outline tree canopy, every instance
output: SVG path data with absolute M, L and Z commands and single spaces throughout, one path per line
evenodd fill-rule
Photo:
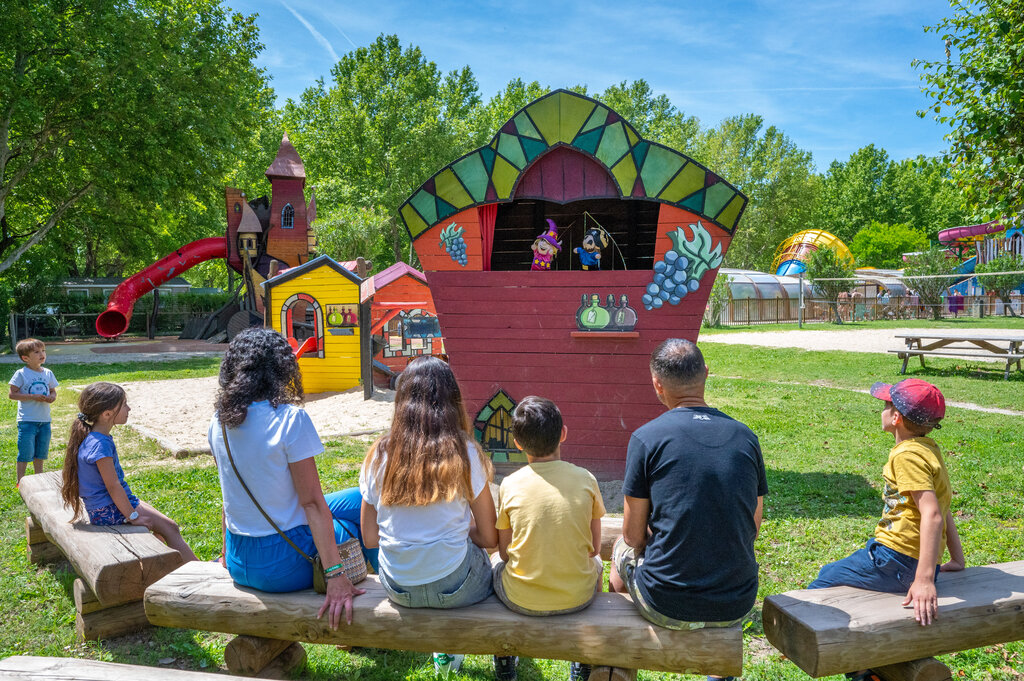
M 987 290 L 995 294 L 1004 304 L 1004 311 L 1013 316 L 1018 316 L 1011 305 L 1010 294 L 1024 285 L 1024 258 L 1011 253 L 1006 253 L 976 267 L 976 274 L 1001 273 L 977 278 L 980 284 Z
M 904 267 L 903 254 L 922 250 L 928 248 L 929 242 L 924 233 L 903 224 L 889 224 L 872 221 L 855 235 L 849 245 L 850 250 L 859 265 L 867 267 L 898 269 Z
M 937 245 L 908 257 L 904 274 L 907 286 L 917 293 L 921 303 L 929 308 L 933 318 L 937 320 L 941 318 L 942 295 L 946 292 L 947 288 L 955 283 L 954 276 L 944 277 L 938 275 L 950 274 L 956 265 L 945 248 Z
M 834 313 L 834 320 L 838 325 L 843 323 L 838 307 L 838 300 L 840 295 L 849 292 L 854 284 L 849 280 L 854 274 L 853 266 L 834 249 L 826 247 L 820 247 L 811 253 L 807 263 L 807 274 L 808 278 L 819 294 L 823 296 Z
M 914 64 L 923 68 L 924 92 L 935 102 L 930 109 L 918 113 L 923 117 L 931 113 L 938 122 L 950 125 L 946 138 L 950 146 L 946 159 L 974 217 L 978 222 L 1024 212 L 1024 20 L 1024 0 L 950 0 L 952 14 L 927 30 L 942 38 L 946 48 L 946 61 L 915 60 Z
M 13 0 L 5 3 L 0 27 L 0 212 L 0 273 L 9 268 L 34 247 L 61 232 L 62 250 L 86 262 L 106 248 L 115 252 L 114 260 L 142 253 L 151 258 L 162 231 L 191 232 L 178 207 L 201 202 L 238 162 L 248 131 L 261 125 L 261 111 L 267 102 L 265 74 L 252 63 L 261 48 L 254 18 L 231 13 L 216 0 L 140 0 L 130 3 L 60 0 Z M 172 224 L 158 224 L 173 207 Z

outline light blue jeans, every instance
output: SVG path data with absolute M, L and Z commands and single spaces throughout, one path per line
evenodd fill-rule
M 313 582 L 312 565 L 278 534 L 259 537 L 237 535 L 227 532 L 226 537 L 226 565 L 233 580 L 241 585 L 272 593 L 289 592 L 312 588 Z M 324 495 L 334 520 L 335 537 L 338 544 L 354 536 L 362 542 L 359 524 L 362 498 L 357 487 Z M 317 551 L 308 525 L 301 525 L 284 532 L 295 544 L 310 556 L 315 556 Z M 378 549 L 364 549 L 362 554 L 376 571 Z
M 491 565 L 487 553 L 483 549 L 468 541 L 467 554 L 461 564 L 450 574 L 438 580 L 421 585 L 409 586 L 400 585 L 391 580 L 383 570 L 379 571 L 380 583 L 391 601 L 401 606 L 413 608 L 431 608 L 446 609 L 463 607 L 479 602 L 493 593 Z

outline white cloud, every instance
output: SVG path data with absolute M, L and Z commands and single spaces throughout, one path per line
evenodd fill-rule
M 312 36 L 330 55 L 334 63 L 340 61 L 340 58 L 329 41 L 318 31 L 300 14 L 288 4 L 284 0 L 280 0 L 282 6 L 286 8 L 309 32 Z

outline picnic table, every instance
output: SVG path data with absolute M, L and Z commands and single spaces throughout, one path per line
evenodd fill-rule
M 900 374 L 905 374 L 911 357 L 918 357 L 923 368 L 925 355 L 968 357 L 991 361 L 994 360 L 1005 361 L 1004 379 L 1008 379 L 1011 368 L 1015 364 L 1021 371 L 1021 361 L 1024 356 L 1024 332 L 992 332 L 926 331 L 895 334 L 895 338 L 903 339 L 906 347 L 902 349 L 888 350 L 904 361 Z

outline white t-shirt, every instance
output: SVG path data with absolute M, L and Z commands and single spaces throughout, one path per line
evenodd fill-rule
M 371 476 L 364 465 L 360 473 L 359 485 L 363 500 L 376 508 L 379 528 L 379 563 L 392 581 L 399 585 L 414 586 L 434 582 L 451 574 L 465 559 L 472 511 L 468 502 L 460 498 L 451 502 L 440 502 L 424 506 L 386 506 L 380 504 L 380 482 L 386 461 L 386 453 L 378 452 L 380 475 Z M 474 499 L 482 492 L 487 483 L 487 477 L 477 449 L 470 442 L 468 452 L 470 461 L 472 494 Z
M 247 486 L 266 512 L 283 531 L 307 524 L 305 512 L 300 505 L 288 464 L 310 458 L 323 452 L 324 448 L 308 414 L 296 405 L 281 405 L 273 409 L 266 400 L 249 404 L 245 421 L 238 428 L 228 428 L 228 437 L 234 461 Z M 215 414 L 208 429 L 208 440 L 215 458 L 224 502 L 224 510 L 227 530 L 236 535 L 259 537 L 277 534 L 254 504 L 240 483 L 225 450 L 220 422 Z
M 18 387 L 20 393 L 40 395 L 49 395 L 51 390 L 59 385 L 53 373 L 47 368 L 41 366 L 40 371 L 35 371 L 26 366 L 17 370 L 8 383 Z M 45 402 L 19 400 L 17 410 L 17 422 L 51 422 L 50 404 Z

